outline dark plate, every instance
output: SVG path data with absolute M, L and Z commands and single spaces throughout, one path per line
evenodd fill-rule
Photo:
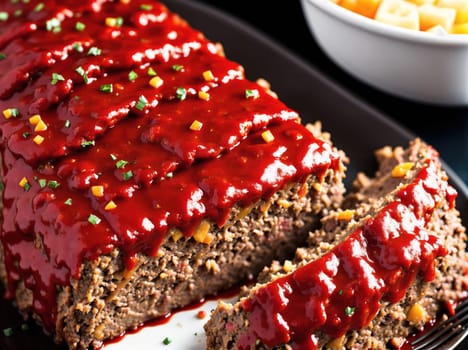
M 346 152 L 351 160 L 348 171 L 347 184 L 351 182 L 357 172 L 361 170 L 371 175 L 375 169 L 374 150 L 386 145 L 397 146 L 407 146 L 409 141 L 416 136 L 401 126 L 367 105 L 356 96 L 344 89 L 301 59 L 241 21 L 215 9 L 194 1 L 180 0 L 166 0 L 168 7 L 179 13 L 190 22 L 192 26 L 201 30 L 211 39 L 223 43 L 227 57 L 240 63 L 245 67 L 247 75 L 250 79 L 265 78 L 271 83 L 272 88 L 286 104 L 295 109 L 301 114 L 304 122 L 320 120 L 324 130 L 330 132 L 334 143 Z M 35 326 L 31 323 L 28 330 L 21 330 L 22 321 L 14 308 L 7 302 L 0 300 L 0 330 L 10 327 L 17 331 L 11 336 L 7 337 L 0 333 L 0 349 L 5 350 L 56 350 L 65 348 L 56 345 Z M 463 222 L 468 223 L 468 189 L 453 170 L 445 165 L 446 170 L 454 187 L 458 190 L 457 208 L 460 210 Z M 468 349 L 468 344 L 466 340 L 458 349 Z

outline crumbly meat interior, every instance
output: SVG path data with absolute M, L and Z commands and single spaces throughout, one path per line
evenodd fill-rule
M 466 230 L 460 220 L 459 212 L 445 203 L 436 209 L 427 225 L 427 229 L 442 238 L 449 251 L 448 255 L 437 260 L 436 278 L 428 283 L 418 276 L 401 301 L 395 304 L 384 302 L 369 326 L 363 329 L 350 331 L 340 338 L 334 339 L 325 334 L 319 334 L 319 349 L 380 349 L 397 348 L 403 344 L 407 336 L 422 329 L 429 321 L 439 317 L 448 312 L 447 304 L 466 297 L 468 279 L 466 275 L 467 261 L 465 248 Z M 373 215 L 389 198 L 391 193 L 411 179 L 411 172 L 419 171 L 427 150 L 427 145 L 417 138 L 408 149 L 385 147 L 376 152 L 379 168 L 372 179 L 363 173 L 358 174 L 349 193 L 345 197 L 343 207 L 323 218 L 321 228 L 310 233 L 307 246 L 297 249 L 295 257 L 292 261 L 277 261 L 263 270 L 259 277 L 258 283 L 253 289 L 245 288 L 243 297 L 247 297 L 257 288 L 294 270 L 298 267 L 321 256 L 332 249 L 336 243 L 346 238 L 347 234 L 363 219 Z M 240 303 L 232 304 L 221 302 L 213 312 L 205 327 L 207 335 L 207 349 L 235 349 L 237 340 L 241 332 L 248 327 L 249 320 Z M 408 173 L 405 180 L 391 175 L 393 169 L 397 164 L 408 162 L 418 165 Z M 255 349 L 272 349 L 260 342 Z M 291 349 L 287 343 L 273 349 Z M 441 168 L 440 176 L 446 176 Z
M 321 183 L 312 176 L 304 187 L 308 189 L 306 196 L 302 192 L 304 185 L 292 184 L 289 188 L 279 192 L 269 199 L 249 208 L 234 208 L 228 223 L 222 229 L 213 225 L 205 235 L 213 237 L 209 244 L 198 242 L 196 238 L 170 236 L 160 247 L 158 255 L 154 259 L 140 253 L 136 270 L 130 271 L 125 270 L 120 252 L 115 249 L 111 254 L 102 256 L 96 261 L 86 261 L 82 268 L 80 280 L 76 280 L 59 292 L 56 341 L 65 342 L 73 349 L 83 349 L 100 346 L 104 340 L 113 338 L 121 334 L 127 329 L 136 327 L 149 320 L 162 316 L 176 309 L 250 280 L 274 259 L 285 259 L 292 256 L 296 247 L 305 243 L 310 228 L 318 226 L 321 217 L 341 203 L 344 188 L 340 174 L 330 171 Z M 20 310 L 27 314 L 31 307 L 32 299 L 30 291 L 21 282 L 16 292 L 16 299 Z M 3 267 L 0 263 L 0 277 L 5 278 Z M 320 184 L 318 192 L 314 185 Z M 2 258 L 0 249 L 0 262 Z

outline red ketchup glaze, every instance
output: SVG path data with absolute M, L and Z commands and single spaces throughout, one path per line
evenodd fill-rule
M 170 230 L 176 228 L 189 237 L 201 221 L 207 219 L 215 225 L 222 226 L 234 205 L 246 206 L 269 197 L 290 182 L 303 183 L 311 173 L 321 179 L 327 170 L 340 168 L 339 154 L 300 124 L 298 114 L 270 95 L 257 83 L 247 80 L 240 65 L 223 57 L 216 45 L 157 1 L 132 1 L 128 4 L 117 1 L 32 1 L 0 4 L 0 11 L 9 17 L 0 23 L 0 119 L 3 193 L 1 240 L 3 245 L 8 282 L 6 296 L 11 299 L 20 280 L 32 291 L 33 307 L 48 331 L 55 329 L 57 286 L 67 286 L 72 278 L 78 279 L 83 261 L 96 258 L 117 248 L 121 251 L 127 269 L 134 268 L 136 253 L 154 255 Z M 262 136 L 265 131 L 271 132 L 273 139 Z
M 456 194 L 451 186 L 437 177 L 436 163 L 430 159 L 414 181 L 400 190 L 395 199 L 383 208 L 375 217 L 367 219 L 364 224 L 356 229 L 344 240 L 320 258 L 301 267 L 289 275 L 280 278 L 256 290 L 252 297 L 244 300 L 241 305 L 248 314 L 249 328 L 239 338 L 238 349 L 248 349 L 259 339 L 269 346 L 273 346 L 288 343 L 295 349 L 314 349 L 318 348 L 317 332 L 325 333 L 333 338 L 341 336 L 349 330 L 359 329 L 368 325 L 378 311 L 380 302 L 384 300 L 395 303 L 402 299 L 407 289 L 418 275 L 428 282 L 435 277 L 435 259 L 448 253 L 442 241 L 425 229 L 425 224 L 434 209 L 444 197 L 453 207 Z

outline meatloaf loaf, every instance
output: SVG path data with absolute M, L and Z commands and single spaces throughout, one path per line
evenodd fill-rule
M 374 178 L 359 174 L 350 193 L 346 196 L 342 208 L 331 213 L 323 219 L 321 228 L 311 233 L 308 246 L 298 249 L 294 261 L 276 262 L 262 272 L 257 284 L 235 304 L 220 303 L 205 325 L 208 349 L 388 349 L 401 347 L 409 334 L 419 331 L 433 320 L 452 311 L 455 304 L 467 295 L 465 240 L 465 230 L 454 204 L 456 193 L 448 183 L 447 175 L 442 168 L 436 150 L 416 138 L 407 149 L 384 147 L 376 152 L 380 166 Z
M 26 317 L 32 317 L 59 342 L 65 342 L 71 350 L 98 347 L 106 340 L 122 334 L 126 330 L 253 278 L 270 260 L 291 257 L 297 245 L 305 244 L 309 231 L 317 227 L 322 216 L 341 205 L 347 159 L 343 151 L 337 149 L 319 122 L 306 128 L 297 113 L 279 100 L 264 81 L 248 81 L 242 66 L 224 56 L 221 45 L 211 41 L 160 2 L 135 0 L 32 1 L 3 1 L 0 5 L 0 127 L 1 178 L 3 185 L 0 243 L 0 276 L 6 295 Z

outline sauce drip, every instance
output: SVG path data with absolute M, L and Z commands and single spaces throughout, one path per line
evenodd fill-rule
M 339 154 L 327 143 L 316 138 L 301 124 L 297 113 L 272 96 L 260 84 L 246 79 L 241 66 L 223 56 L 217 45 L 157 1 L 132 1 L 128 3 L 102 0 L 71 1 L 52 1 L 4 2 L 0 6 L 4 20 L 0 21 L 0 111 L 3 115 L 0 121 L 3 190 L 2 228 L 0 238 L 3 244 L 8 283 L 6 294 L 11 299 L 20 280 L 33 292 L 33 307 L 48 331 L 55 329 L 57 285 L 67 286 L 72 278 L 78 279 L 83 261 L 94 259 L 117 248 L 121 251 L 127 269 L 134 269 L 137 252 L 155 256 L 160 244 L 172 229 L 178 229 L 189 238 L 204 219 L 222 227 L 234 205 L 246 206 L 268 197 L 290 183 L 303 183 L 311 174 L 322 179 L 328 169 L 339 169 Z
M 249 349 L 258 338 L 269 347 L 289 343 L 295 349 L 318 349 L 316 333 L 321 332 L 335 338 L 342 336 L 349 330 L 360 329 L 368 325 L 379 309 L 380 302 L 384 300 L 394 303 L 400 301 L 418 274 L 427 282 L 435 278 L 435 258 L 448 254 L 443 242 L 436 236 L 425 230 L 425 224 L 440 200 L 444 198 L 453 206 L 455 198 L 454 190 L 446 181 L 437 178 L 437 166 L 430 158 L 419 173 L 416 179 L 399 190 L 394 200 L 389 203 L 373 217 L 368 219 L 345 239 L 320 258 L 299 268 L 290 274 L 279 278 L 257 289 L 252 296 L 242 302 L 242 308 L 248 313 L 249 327 L 239 338 L 238 349 Z

